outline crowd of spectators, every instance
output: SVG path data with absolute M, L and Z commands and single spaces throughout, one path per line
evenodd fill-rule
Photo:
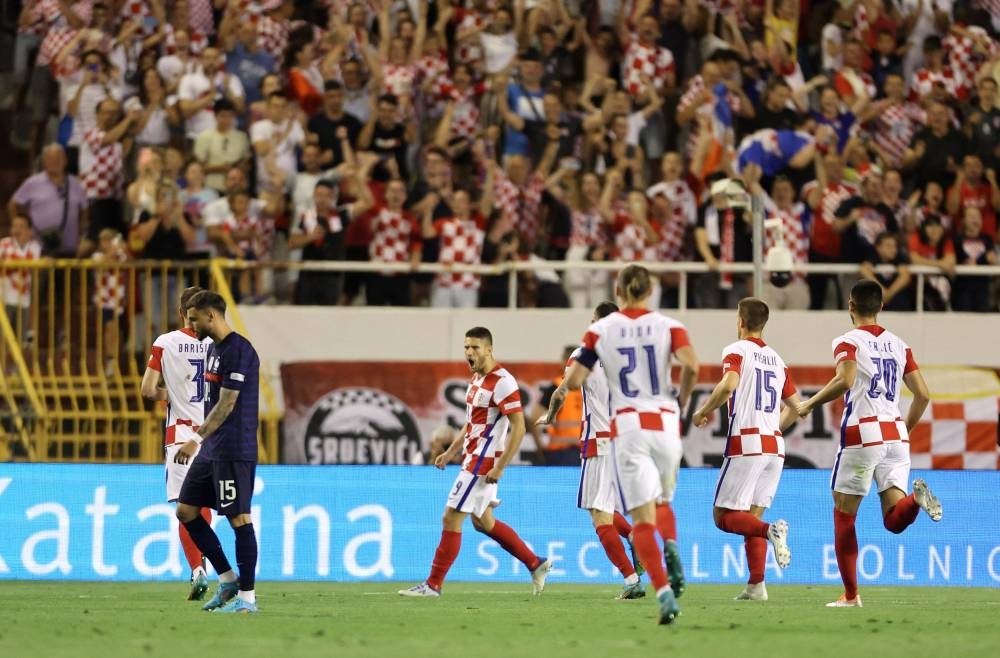
M 921 296 L 927 310 L 995 311 L 993 279 L 955 275 L 955 265 L 995 264 L 1000 160 L 1000 0 L 315 0 L 23 0 L 15 51 L 15 84 L 6 97 L 24 129 L 14 140 L 37 156 L 40 171 L 26 179 L 7 204 L 13 229 L 0 243 L 4 262 L 43 255 L 77 258 L 182 260 L 218 256 L 258 261 L 368 260 L 379 263 L 490 264 L 518 260 L 706 262 L 711 272 L 693 277 L 688 303 L 699 308 L 731 307 L 748 289 L 748 276 L 719 271 L 719 265 L 751 260 L 751 215 L 708 193 L 714 180 L 733 177 L 764 198 L 767 217 L 780 220 L 780 230 L 767 230 L 765 248 L 783 240 L 796 262 L 850 263 L 885 287 L 888 309 L 913 309 L 917 296 L 909 264 L 936 267 Z M 247 270 L 233 281 L 243 302 L 504 307 L 508 277 L 384 272 L 367 275 L 308 270 L 292 276 Z M 610 295 L 610 272 L 540 269 L 520 274 L 519 306 L 592 306 Z M 795 275 L 764 291 L 770 303 L 783 309 L 841 307 L 846 275 Z M 8 272 L 4 303 L 23 305 L 28 285 L 22 273 Z M 678 277 L 664 274 L 655 292 L 662 307 L 677 305 Z

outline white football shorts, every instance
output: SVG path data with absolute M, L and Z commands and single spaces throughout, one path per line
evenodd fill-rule
M 465 470 L 461 470 L 455 480 L 450 491 L 446 506 L 460 512 L 468 513 L 476 517 L 481 517 L 489 507 L 499 504 L 497 497 L 498 483 L 486 484 L 485 474 L 477 476 Z
M 174 458 L 177 452 L 183 444 L 183 443 L 175 443 L 165 447 L 165 475 L 167 498 L 167 502 L 175 502 L 178 500 L 181 488 L 188 471 L 191 462 L 198 453 L 198 450 L 187 464 L 179 464 L 174 462 Z
M 881 444 L 863 447 L 841 448 L 837 456 L 831 479 L 831 486 L 834 491 L 842 493 L 863 496 L 867 495 L 874 477 L 879 493 L 895 486 L 905 493 L 909 488 L 910 456 L 909 442 L 891 441 Z
M 649 502 L 672 502 L 683 452 L 677 424 L 669 424 L 668 429 L 661 431 L 639 429 L 620 434 L 612 440 L 612 455 L 622 507 L 627 512 Z
M 762 454 L 764 455 L 740 456 L 726 458 L 721 468 L 715 493 L 714 506 L 730 510 L 747 511 L 753 506 L 768 508 L 771 505 L 780 480 L 784 459 L 778 455 Z
M 580 509 L 595 510 L 612 514 L 617 510 L 622 510 L 617 488 L 617 483 L 612 456 L 608 454 L 594 456 L 583 460 L 581 467 L 581 472 L 577 503 Z

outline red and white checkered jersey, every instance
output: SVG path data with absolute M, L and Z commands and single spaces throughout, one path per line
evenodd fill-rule
M 152 12 L 145 0 L 126 0 L 121 6 L 120 16 L 122 25 L 128 22 L 137 22 L 140 27 L 129 39 L 139 40 L 146 39 L 155 33 L 155 27 L 146 24 L 145 19 L 152 16 Z
M 950 96 L 958 97 L 964 88 L 960 74 L 950 67 L 946 66 L 939 71 L 935 71 L 925 68 L 917 70 L 910 84 L 910 93 L 909 100 L 916 102 L 930 94 L 934 85 L 940 83 L 944 86 Z
M 98 309 L 113 311 L 117 315 L 121 315 L 124 310 L 126 295 L 126 272 L 116 268 L 95 269 L 95 291 L 93 300 Z M 125 262 L 128 258 L 126 253 L 122 250 L 111 254 L 105 254 L 99 251 L 92 255 L 93 260 L 99 262 Z
M 660 182 L 647 189 L 646 195 L 651 201 L 655 196 L 663 194 L 670 203 L 671 215 L 666 221 L 662 222 L 660 231 L 663 236 L 663 240 L 660 245 L 660 258 L 666 261 L 675 262 L 684 260 L 687 255 L 684 242 L 687 227 L 696 223 L 697 219 L 697 200 L 687 183 L 682 180 Z
M 649 78 L 658 92 L 662 91 L 666 75 L 675 71 L 675 65 L 674 58 L 670 50 L 654 43 L 650 44 L 644 43 L 637 36 L 633 34 L 626 50 L 623 63 L 623 69 L 624 87 L 631 96 L 635 96 L 643 92 L 646 86 L 644 79 Z
M 0 260 L 4 265 L 4 275 L 0 277 L 0 286 L 4 305 L 25 308 L 29 308 L 32 276 L 30 270 L 17 268 L 15 262 L 37 260 L 41 255 L 41 246 L 39 242 L 30 238 L 23 246 L 18 244 L 14 238 L 9 236 L 0 239 Z
M 581 388 L 583 400 L 583 414 L 580 441 L 581 455 L 583 459 L 608 454 L 610 445 L 610 394 L 607 377 L 601 362 L 597 361 Z M 572 354 L 566 365 L 566 373 L 582 352 L 582 347 L 578 347 Z
M 901 166 L 903 156 L 906 150 L 910 145 L 915 134 L 926 122 L 926 112 L 918 105 L 914 103 L 905 102 L 889 106 L 868 124 L 875 144 L 886 152 L 891 158 L 889 165 L 893 167 Z
M 200 55 L 209 42 L 208 33 L 193 31 L 193 27 L 188 33 L 190 46 L 189 44 L 188 52 L 193 55 Z M 176 31 L 172 24 L 167 23 L 164 27 L 164 51 L 166 55 L 174 55 L 178 50 L 176 43 Z
M 1000 48 L 997 44 L 981 26 L 961 26 L 966 34 L 958 32 L 959 24 L 953 24 L 951 29 L 941 42 L 944 52 L 948 54 L 948 60 L 951 67 L 960 79 L 960 98 L 966 99 L 973 90 L 976 75 L 984 63 L 995 56 Z M 982 46 L 977 46 L 977 40 Z
M 201 34 L 214 34 L 215 30 L 213 13 L 212 0 L 188 0 L 189 16 L 189 24 L 191 31 Z
M 803 220 L 806 210 L 806 205 L 802 203 L 794 203 L 790 209 L 780 209 L 769 196 L 765 196 L 764 208 L 767 214 L 767 219 L 779 219 L 782 223 L 782 237 L 792 256 L 793 264 L 808 264 L 809 238 Z M 765 230 L 764 241 L 764 255 L 777 243 L 777 230 Z M 795 272 L 794 279 L 805 280 L 805 274 L 801 272 Z
M 165 441 L 165 445 L 184 442 L 190 439 L 204 421 L 205 376 L 205 358 L 212 339 L 199 340 L 193 331 L 185 327 L 159 336 L 155 339 L 147 365 L 150 369 L 161 373 L 168 395 Z
M 40 45 L 35 65 L 47 67 L 74 37 L 78 31 L 69 26 L 69 24 L 56 0 L 42 0 L 36 7 L 37 15 L 41 16 L 45 24 L 44 37 Z M 84 25 L 89 25 L 91 20 L 92 4 L 91 0 L 81 0 L 70 5 L 74 12 L 81 20 Z M 110 49 L 102 49 L 106 54 Z M 111 43 L 108 39 L 106 45 Z
M 478 32 L 473 36 L 462 40 L 457 43 L 457 49 L 455 55 L 457 63 L 472 64 L 479 62 L 483 59 L 483 51 Z M 465 31 L 475 28 L 485 30 L 491 22 L 487 16 L 473 10 L 465 10 L 455 31 L 456 37 Z
M 397 96 L 412 96 L 414 91 L 414 82 L 416 78 L 416 68 L 408 64 L 398 65 L 384 60 L 381 64 L 383 69 L 385 92 L 393 94 Z
M 509 426 L 508 416 L 515 413 L 523 413 L 518 384 L 511 373 L 498 364 L 486 375 L 475 374 L 469 384 L 466 397 L 467 420 L 464 449 L 463 469 L 477 475 L 484 475 L 493 468 L 496 459 L 502 456 L 506 443 Z
M 123 175 L 122 145 L 116 141 L 106 145 L 102 144 L 106 132 L 95 126 L 83 136 L 80 153 L 80 177 L 88 200 L 114 198 L 120 198 L 122 193 Z
M 447 218 L 435 221 L 434 226 L 440 242 L 438 262 L 442 264 L 480 264 L 485 237 L 486 220 L 477 215 L 469 219 Z M 436 284 L 441 287 L 479 289 L 480 284 L 480 276 L 469 273 L 440 273 L 436 278 Z
M 507 177 L 506 173 L 498 168 L 494 177 L 494 193 L 496 204 L 501 210 L 505 217 L 511 221 L 522 242 L 533 250 L 537 242 L 539 223 L 539 210 L 544 188 L 544 181 L 541 176 L 536 173 L 532 173 L 524 186 L 517 186 Z
M 278 62 L 282 62 L 284 57 L 285 50 L 288 44 L 289 32 L 289 26 L 287 22 L 279 22 L 265 15 L 261 15 L 257 20 L 257 32 L 259 45 L 273 57 Z
M 452 114 L 451 132 L 453 137 L 459 137 L 469 140 L 474 140 L 481 128 L 479 105 L 479 97 L 484 88 L 481 84 L 470 87 L 463 92 L 454 87 L 450 80 L 445 79 L 435 87 L 432 93 L 433 97 L 441 99 L 445 102 L 454 101 L 455 105 Z
M 608 241 L 608 231 L 603 217 L 596 208 L 589 211 L 573 210 L 571 214 L 571 224 L 570 245 L 575 246 L 597 247 L 605 245 Z
M 237 247 L 245 253 L 250 252 L 256 255 L 264 254 L 264 242 L 262 226 L 259 216 L 255 213 L 249 212 L 239 217 L 231 213 L 226 216 L 223 222 L 222 228 L 224 232 L 231 233 L 248 231 L 252 233 L 250 237 L 236 241 Z
M 855 188 L 842 182 L 835 184 L 830 184 L 821 192 L 819 206 L 813 209 L 814 215 L 811 225 L 810 238 L 810 246 L 817 253 L 832 258 L 839 259 L 841 251 L 841 237 L 833 230 L 832 226 L 836 211 L 845 200 L 857 194 Z M 803 198 L 807 197 L 818 184 L 816 180 L 805 185 L 802 191 Z
M 420 228 L 420 222 L 410 213 L 406 211 L 397 212 L 383 206 L 376 211 L 372 217 L 370 227 L 373 236 L 369 246 L 369 257 L 372 262 L 393 263 L 403 263 L 408 262 L 412 253 L 421 251 L 422 247 Z
M 764 454 L 784 456 L 785 448 L 780 426 L 781 402 L 795 394 L 796 390 L 787 367 L 777 352 L 758 338 L 749 337 L 728 345 L 722 352 L 722 370 L 724 375 L 734 371 L 740 376 L 739 383 L 728 401 L 728 430 L 725 457 L 749 456 Z
M 617 261 L 628 262 L 652 262 L 657 260 L 659 249 L 659 244 L 650 242 L 645 230 L 633 221 L 629 215 L 623 212 L 616 215 L 612 226 L 614 237 L 613 259 Z
M 663 431 L 669 423 L 678 423 L 678 404 L 672 393 L 670 368 L 671 354 L 690 344 L 687 331 L 681 323 L 662 314 L 643 309 L 624 309 L 611 314 L 591 325 L 583 338 L 581 352 L 578 358 L 581 364 L 593 369 L 599 359 L 603 365 L 609 386 L 611 418 L 611 436 L 638 430 Z
M 838 93 L 842 98 L 851 98 L 862 94 L 866 95 L 870 98 L 875 98 L 877 94 L 877 90 L 873 78 L 867 73 L 861 70 L 849 68 L 843 68 L 834 74 L 833 86 Z
M 864 325 L 856 328 L 835 339 L 832 344 L 835 362 L 856 361 L 857 373 L 853 386 L 845 395 L 845 406 L 842 423 L 841 448 L 854 448 L 880 444 L 887 441 L 908 441 L 908 433 L 901 417 L 900 402 L 902 376 L 918 369 L 911 350 L 901 338 L 877 325 Z
M 415 62 L 416 77 L 415 82 L 418 88 L 422 88 L 425 82 L 429 81 L 433 82 L 428 90 L 422 93 L 422 100 L 427 113 L 432 117 L 439 117 L 443 112 L 446 99 L 440 94 L 440 84 L 448 83 L 450 74 L 446 52 L 442 51 L 441 53 L 423 56 Z

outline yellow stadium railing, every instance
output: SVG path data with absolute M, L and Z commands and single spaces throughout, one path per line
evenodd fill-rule
M 155 336 L 178 326 L 177 297 L 186 285 L 213 287 L 228 301 L 237 331 L 245 332 L 224 276 L 213 277 L 211 262 L 58 260 L 44 259 L 37 261 L 0 261 L 0 294 L 6 305 L 0 320 L 0 461 L 66 461 L 122 463 L 155 463 L 162 459 L 164 405 L 144 401 L 139 390 L 149 351 Z M 271 384 L 262 376 L 262 397 L 265 401 L 259 437 L 261 463 L 277 462 L 280 419 Z

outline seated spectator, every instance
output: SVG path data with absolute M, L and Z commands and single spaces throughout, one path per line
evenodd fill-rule
M 3 300 L 6 315 L 16 335 L 23 344 L 28 344 L 28 313 L 31 301 L 32 271 L 27 269 L 17 269 L 16 261 L 30 261 L 40 259 L 42 251 L 41 244 L 33 238 L 30 218 L 24 214 L 14 214 L 11 219 L 10 235 L 0 239 L 0 261 L 3 265 L 0 269 L 0 296 Z
M 860 272 L 862 277 L 879 283 L 883 289 L 883 311 L 914 311 L 915 307 L 911 283 L 912 279 L 906 256 L 901 253 L 895 235 L 884 231 L 876 238 L 872 254 L 862 262 Z M 889 272 L 883 271 L 883 266 L 893 266 Z
M 924 295 L 923 310 L 934 311 L 947 311 L 951 294 L 950 277 L 954 277 L 956 260 L 953 241 L 946 236 L 946 231 L 938 215 L 930 215 L 925 218 L 919 229 L 909 236 L 909 255 L 911 264 L 939 268 L 944 275 L 930 275 L 924 277 Z
M 982 215 L 978 208 L 969 205 L 965 211 L 958 234 L 954 241 L 957 265 L 973 266 L 978 265 L 996 265 L 998 260 L 993 239 L 982 231 Z M 995 309 L 990 298 L 990 279 L 983 276 L 960 275 L 955 278 L 953 289 L 952 306 L 953 310 L 963 312 L 989 312 Z
M 29 177 L 18 187 L 8 205 L 8 217 L 22 215 L 27 217 L 33 229 L 39 237 L 43 255 L 53 257 L 67 257 L 76 255 L 81 244 L 81 224 L 86 225 L 87 201 L 85 191 L 78 178 L 67 173 L 67 162 L 65 150 L 58 144 L 50 144 L 41 152 L 42 171 Z

